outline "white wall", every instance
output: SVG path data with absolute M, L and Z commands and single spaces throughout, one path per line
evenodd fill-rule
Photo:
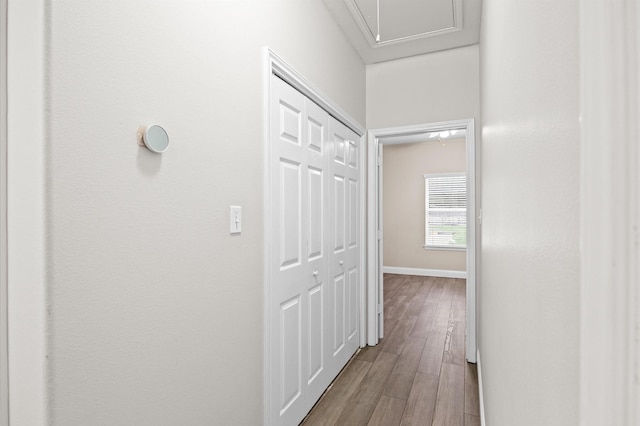
M 164 0 L 94 2 L 67 0 L 50 3 L 51 22 L 47 69 L 49 126 L 48 131 L 47 183 L 50 334 L 50 414 L 53 425 L 133 424 L 138 425 L 257 425 L 262 423 L 263 385 L 263 46 L 269 46 L 361 123 L 365 121 L 365 67 L 319 0 L 247 1 L 227 2 Z M 135 144 L 138 126 L 155 122 L 165 127 L 172 141 L 168 151 L 160 157 Z M 232 238 L 228 231 L 228 208 L 231 204 L 243 206 L 243 234 Z
M 486 420 L 490 426 L 569 426 L 578 424 L 579 310 L 579 240 L 578 12 L 577 1 L 522 1 L 484 0 L 481 47 L 483 223 L 479 334 Z
M 479 119 L 480 112 L 479 87 L 479 47 L 476 45 L 370 65 L 367 66 L 367 128 L 372 129 L 472 118 Z

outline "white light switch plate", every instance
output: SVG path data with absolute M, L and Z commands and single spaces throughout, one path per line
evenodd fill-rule
M 230 206 L 230 234 L 240 234 L 242 230 L 242 211 L 240 206 Z

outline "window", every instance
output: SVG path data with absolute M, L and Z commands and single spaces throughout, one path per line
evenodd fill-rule
M 454 173 L 450 174 L 425 174 L 425 248 L 466 249 L 467 244 L 466 233 L 466 212 L 467 200 L 466 175 L 462 173 Z

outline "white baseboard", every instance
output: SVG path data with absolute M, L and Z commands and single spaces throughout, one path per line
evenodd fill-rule
M 466 271 L 443 270 L 414 268 L 393 267 L 383 266 L 383 273 L 396 274 L 410 275 L 423 276 L 442 277 L 447 278 L 457 278 L 466 279 L 467 277 Z
M 481 426 L 486 426 L 485 415 L 484 405 L 483 390 L 483 384 L 482 380 L 481 365 L 480 352 L 478 349 L 477 354 L 477 366 L 478 380 L 479 400 L 480 416 Z

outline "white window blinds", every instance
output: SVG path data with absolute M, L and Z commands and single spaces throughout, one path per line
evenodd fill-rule
M 425 182 L 425 248 L 442 248 L 465 249 L 467 244 L 466 233 L 466 223 L 467 189 L 466 176 L 463 172 L 453 174 L 424 174 Z

